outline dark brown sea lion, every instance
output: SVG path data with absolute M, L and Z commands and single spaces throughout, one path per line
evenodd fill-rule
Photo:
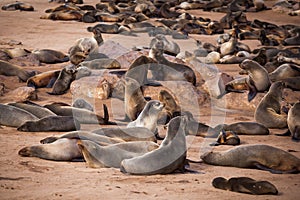
M 256 168 L 269 171 L 272 173 L 300 173 L 300 159 L 290 153 L 274 147 L 267 145 L 256 144 L 254 145 L 244 145 L 232 148 L 226 151 L 216 152 L 208 152 L 201 155 L 201 158 L 205 163 L 213 165 L 226 166 L 236 167 L 243 168 Z
M 237 192 L 250 194 L 259 195 L 265 195 L 269 194 L 276 195 L 278 194 L 278 191 L 276 187 L 271 183 L 267 181 L 257 181 L 253 179 L 246 177 L 237 177 L 231 178 L 227 180 L 222 177 L 218 177 L 213 179 L 212 184 L 215 188 Z
M 120 168 L 121 172 L 130 174 L 141 175 L 167 174 L 168 174 L 178 170 L 184 170 L 184 166 L 186 159 L 186 145 L 185 132 L 186 120 L 181 117 L 176 117 L 171 120 L 168 126 L 168 130 L 167 135 L 161 144 L 159 148 L 143 155 L 134 158 L 122 160 Z
M 283 128 L 287 127 L 287 116 L 283 113 L 281 113 L 281 105 L 280 103 L 282 99 L 282 91 L 284 87 L 284 83 L 279 81 L 272 84 L 268 92 L 262 99 L 258 105 L 255 111 L 254 115 L 255 121 L 262 124 L 268 128 Z

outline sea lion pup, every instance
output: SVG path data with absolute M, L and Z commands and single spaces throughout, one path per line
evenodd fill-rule
M 157 127 L 157 122 L 160 111 L 164 108 L 164 104 L 159 101 L 155 100 L 151 100 L 147 102 L 142 111 L 138 116 L 137 119 L 127 124 L 127 127 L 143 127 L 147 128 L 152 132 L 154 133 L 156 131 Z
M 102 146 L 92 141 L 88 140 L 79 140 L 78 143 L 80 149 L 81 149 L 84 159 L 86 162 L 88 167 L 95 168 L 102 168 L 107 167 L 120 168 L 122 160 L 144 155 L 144 154 L 152 151 L 158 148 L 160 146 L 154 142 L 146 141 L 141 141 L 129 142 L 114 144 L 106 146 Z
M 69 53 L 70 61 L 72 64 L 77 65 L 81 62 L 85 60 L 85 59 L 89 54 L 96 53 L 98 52 L 98 48 L 103 42 L 103 40 L 101 32 L 98 28 L 94 28 L 96 29 L 93 29 L 93 37 L 87 38 L 81 38 L 77 40 L 76 41 L 74 45 L 69 49 Z
M 215 127 L 216 130 L 221 129 L 227 131 L 232 131 L 239 135 L 269 135 L 269 129 L 262 124 L 255 122 L 235 122 L 237 123 L 227 124 L 221 124 Z
M 109 116 L 107 108 L 108 107 L 104 104 L 103 103 L 104 117 L 102 117 L 93 112 L 90 111 L 82 108 L 78 108 L 70 106 L 65 105 L 61 105 L 57 103 L 52 103 L 54 104 L 50 104 L 43 106 L 49 109 L 56 114 L 62 116 L 72 116 L 76 119 L 81 123 L 86 124 L 99 124 L 114 125 L 117 123 L 109 121 Z
M 287 78 L 300 76 L 300 67 L 297 66 L 297 65 L 289 63 L 288 63 L 280 65 L 276 70 L 272 71 L 274 72 L 269 73 L 269 76 L 270 80 L 274 82 L 282 80 Z
M 49 144 L 40 144 L 22 148 L 18 153 L 20 156 L 27 157 L 37 157 L 43 159 L 57 161 L 71 161 L 73 160 L 82 158 L 82 154 L 77 144 L 77 139 L 71 139 L 63 138 L 65 139 L 61 139 Z
M 87 31 L 89 32 L 93 32 L 94 29 L 98 29 L 102 32 L 100 33 L 105 33 L 114 34 L 119 33 L 119 31 L 120 25 L 118 23 L 110 24 L 102 23 L 100 23 L 92 27 L 87 27 Z
M 276 195 L 278 194 L 278 191 L 276 187 L 271 183 L 267 181 L 257 181 L 253 179 L 246 177 L 237 177 L 231 178 L 228 180 L 222 177 L 218 177 L 213 179 L 212 184 L 215 188 L 237 192 L 250 194 L 259 195 L 265 195 L 269 194 Z
M 0 75 L 11 76 L 16 76 L 18 77 L 20 82 L 25 82 L 31 77 L 35 75 L 35 72 L 33 71 L 31 72 L 27 71 L 16 65 L 14 65 L 8 62 L 0 60 Z
M 27 3 L 19 2 L 17 0 L 17 2 L 4 5 L 1 9 L 3 10 L 12 11 L 16 10 L 25 11 L 34 11 L 34 7 L 31 5 Z
M 177 81 L 182 80 L 187 81 L 191 83 L 195 86 L 196 84 L 196 76 L 193 70 L 189 66 L 168 61 L 164 56 L 163 53 L 164 46 L 163 41 L 158 40 L 155 44 L 154 44 L 149 53 L 149 57 L 150 57 L 154 59 L 158 62 L 158 65 L 151 65 L 149 69 L 152 73 L 153 79 L 157 80 L 166 81 L 172 81 L 170 80 Z
M 72 103 L 72 107 L 81 108 L 86 109 L 93 112 L 94 110 L 93 106 L 88 102 L 84 99 L 82 98 L 78 98 Z
M 277 128 L 281 129 L 287 127 L 287 116 L 283 113 L 281 113 L 281 107 L 280 103 L 282 99 L 282 91 L 284 87 L 284 83 L 280 81 L 276 81 L 278 82 L 273 83 L 270 88 L 266 95 L 265 95 L 259 103 L 255 111 L 254 115 L 255 121 L 262 124 L 268 128 Z
M 226 131 L 222 130 L 219 135 L 216 141 L 216 142 L 211 143 L 210 146 L 227 145 L 239 145 L 240 143 L 240 139 L 236 133 L 232 131 Z
M 267 145 L 256 144 L 254 145 L 244 145 L 232 148 L 226 151 L 214 152 L 209 152 L 205 153 L 200 157 L 205 163 L 213 165 L 226 166 L 236 167 L 243 168 L 255 168 L 269 171 L 272 173 L 300 173 L 300 159 L 293 155 L 287 152 L 277 148 Z
M 28 132 L 39 132 L 44 131 L 42 132 L 49 131 L 73 131 L 79 129 L 80 129 L 80 124 L 76 119 L 71 116 L 47 116 L 35 121 L 27 121 L 16 129 L 19 131 Z
M 179 105 L 177 103 L 174 97 L 166 90 L 161 90 L 159 93 L 158 97 L 160 102 L 161 102 L 164 104 L 164 108 L 162 110 L 159 114 L 158 121 L 159 124 L 167 124 L 172 118 L 180 115 L 181 113 L 181 109 Z
M 31 77 L 28 79 L 27 80 L 27 85 L 28 87 L 41 88 L 45 87 L 50 88 L 51 88 L 57 79 L 61 71 L 62 70 L 53 70 L 45 72 L 44 72 Z
M 179 116 L 172 119 L 169 124 L 167 134 L 165 138 L 160 145 L 159 148 L 152 151 L 141 156 L 135 157 L 130 159 L 126 159 L 121 162 L 121 166 L 120 168 L 121 172 L 126 173 L 138 175 L 146 175 L 163 174 L 167 174 L 172 173 L 177 170 L 184 170 L 184 166 L 186 159 L 186 152 L 187 148 L 186 144 L 185 131 L 186 121 L 184 117 L 179 117 Z
M 151 132 L 148 128 L 142 127 L 128 127 L 123 128 L 102 128 L 95 130 L 92 131 L 92 132 L 97 134 L 113 138 L 118 138 L 123 140 L 127 142 L 130 141 L 148 141 L 157 142 L 157 140 L 153 132 Z
M 44 107 L 37 105 L 31 104 L 31 102 L 26 101 L 24 102 L 20 102 L 8 103 L 7 105 L 13 106 L 27 111 L 31 113 L 37 117 L 40 118 L 51 116 L 55 116 L 57 115 L 48 109 Z
M 140 84 L 134 79 L 127 77 L 125 79 L 125 97 L 124 95 L 125 112 L 126 116 L 132 121 L 137 119 L 138 115 L 141 113 L 144 108 L 146 104 L 146 101 L 140 88 Z
M 40 119 L 28 111 L 12 106 L 8 105 L 0 104 L 0 125 L 8 126 L 13 127 L 18 127 L 27 121 L 32 121 Z
M 51 95 L 60 95 L 66 93 L 69 88 L 73 80 L 74 81 L 76 77 L 76 75 L 75 75 L 77 71 L 76 70 L 74 67 L 75 66 L 70 65 L 65 67 L 61 70 L 59 75 L 55 82 L 54 82 L 52 91 L 47 93 Z
M 297 102 L 290 108 L 288 112 L 287 121 L 288 129 L 286 133 L 282 134 L 276 134 L 274 135 L 281 136 L 292 136 L 292 140 L 297 141 L 297 142 L 300 141 L 300 102 Z
M 241 74 L 242 73 L 246 72 L 244 73 L 248 74 L 247 82 L 248 88 L 249 86 L 248 101 L 250 101 L 256 96 L 257 92 L 263 92 L 269 89 L 269 88 L 271 84 L 268 74 L 268 73 L 261 65 L 254 61 L 249 59 L 246 59 L 239 65 L 242 70 Z
M 161 34 L 157 34 L 150 42 L 150 48 L 152 48 L 158 41 L 162 41 L 163 43 L 163 51 L 164 53 L 176 56 L 179 52 L 180 54 L 180 48 L 178 44 L 173 41 L 168 41 L 165 36 Z
M 107 146 L 105 145 L 107 145 L 125 142 L 125 141 L 119 138 L 113 138 L 109 137 L 86 131 L 70 131 L 72 132 L 68 132 L 59 136 L 53 136 L 47 137 L 41 140 L 40 142 L 41 144 L 45 144 L 52 143 L 58 140 L 65 138 L 69 139 L 73 139 L 88 140 L 93 141 L 101 145 Z
M 293 36 L 285 39 L 284 41 L 284 45 L 300 45 L 300 27 L 297 27 L 289 31 Z
M 69 61 L 69 56 L 59 51 L 50 49 L 42 49 L 40 50 L 35 50 L 31 52 L 31 56 L 32 56 L 40 62 L 43 63 L 52 64 L 65 62 Z
M 103 58 L 99 59 L 95 59 L 90 61 L 84 61 L 78 64 L 77 66 L 81 67 L 84 66 L 90 69 L 119 69 L 121 68 L 121 64 L 115 59 L 107 58 Z

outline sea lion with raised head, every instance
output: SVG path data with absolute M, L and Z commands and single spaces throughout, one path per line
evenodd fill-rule
M 141 156 L 135 157 L 130 159 L 126 159 L 121 162 L 121 166 L 120 168 L 121 172 L 130 174 L 139 175 L 169 174 L 177 170 L 184 170 L 184 167 L 186 159 L 186 154 L 187 148 L 186 144 L 185 131 L 186 122 L 185 118 L 181 117 L 176 117 L 171 120 L 168 126 L 167 134 L 165 138 L 160 145 L 159 148 L 152 151 Z
M 281 105 L 280 103 L 282 99 L 282 91 L 284 87 L 284 83 L 280 81 L 276 81 L 278 82 L 273 83 L 270 88 L 266 95 L 262 98 L 257 107 L 254 114 L 255 121 L 261 124 L 262 124 L 268 128 L 278 128 L 282 129 L 287 127 L 287 118 L 286 114 L 282 113 L 281 112 Z
M 213 179 L 212 184 L 215 188 L 237 192 L 250 194 L 259 195 L 265 195 L 269 194 L 276 195 L 278 194 L 278 191 L 276 187 L 271 183 L 267 181 L 257 181 L 251 178 L 245 177 L 237 177 L 231 178 L 227 180 L 222 177 L 218 177 Z
M 205 163 L 213 165 L 224 166 L 228 166 L 242 168 L 255 168 L 269 171 L 272 173 L 300 173 L 300 159 L 290 153 L 285 151 L 268 145 L 256 144 L 250 145 L 244 145 L 233 148 L 225 151 L 217 152 L 206 152 L 200 157 Z
M 88 166 L 92 168 L 100 168 L 107 167 L 120 168 L 122 160 L 131 158 L 143 155 L 156 149 L 160 146 L 154 142 L 146 141 L 141 141 L 129 142 L 114 144 L 106 146 L 102 146 L 92 141 L 88 140 L 79 140 L 78 143 L 79 147 L 81 150 L 84 158 Z

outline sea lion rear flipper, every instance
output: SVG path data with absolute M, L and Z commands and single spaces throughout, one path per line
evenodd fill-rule
M 274 134 L 277 136 L 291 136 L 291 133 L 288 129 L 285 133 L 281 134 Z
M 272 169 L 258 163 L 256 164 L 254 164 L 258 169 L 265 170 L 270 172 L 274 174 L 284 174 L 293 173 L 297 173 L 298 171 L 297 169 L 287 170 L 289 171 L 284 171 Z

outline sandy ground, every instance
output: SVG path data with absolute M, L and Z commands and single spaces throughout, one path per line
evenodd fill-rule
M 220 199 L 283 199 L 290 200 L 299 198 L 300 174 L 272 174 L 266 171 L 213 166 L 205 164 L 191 164 L 190 168 L 199 172 L 198 174 L 182 173 L 167 175 L 141 176 L 124 175 L 117 169 L 95 169 L 87 168 L 84 162 L 56 162 L 33 158 L 20 157 L 17 152 L 25 146 L 36 144 L 46 136 L 61 134 L 57 132 L 50 133 L 44 132 L 33 133 L 19 132 L 14 128 L 2 127 L 0 131 L 0 199 L 141 199 Z M 55 21 L 39 19 L 45 9 L 58 5 L 54 3 L 50 4 L 45 0 L 26 0 L 35 7 L 35 12 L 0 11 L 0 48 L 18 47 L 18 45 L 9 46 L 8 42 L 12 40 L 23 42 L 20 47 L 32 50 L 46 48 L 59 50 L 66 53 L 78 38 L 92 36 L 86 31 L 86 27 L 93 25 L 72 21 Z M 246 176 L 254 179 L 271 181 L 279 191 L 279 196 L 256 196 L 215 189 L 210 182 L 217 176 L 228 178 L 239 176 Z M 268 144 L 286 150 L 293 150 L 292 155 L 300 157 L 300 148 L 298 143 L 293 142 L 288 138 L 275 137 L 273 133 L 280 133 L 285 130 L 271 130 L 271 134 L 267 136 L 240 136 L 242 144 Z M 253 121 L 253 112 L 241 110 L 233 112 L 228 111 L 224 114 L 211 114 L 210 107 L 205 105 L 200 107 L 199 113 L 196 117 L 202 122 L 209 124 L 220 122 Z M 299 17 L 291 17 L 285 14 L 275 14 L 271 10 L 258 13 L 247 13 L 249 21 L 255 18 L 279 24 L 299 24 Z M 110 35 L 104 34 L 104 40 L 111 39 L 130 49 L 133 45 L 148 45 L 151 38 L 146 35 L 142 35 L 136 38 L 126 36 Z M 199 156 L 204 152 L 209 141 L 200 137 L 188 137 L 188 159 L 199 160 Z M 38 89 L 39 100 L 35 103 L 43 104 L 56 101 L 71 103 L 73 96 L 69 93 L 58 96 L 50 96 L 45 93 L 51 89 Z M 0 76 L 0 82 L 4 82 L 8 92 L 25 84 L 19 83 L 16 77 L 10 77 Z M 51 69 L 60 68 L 66 64 L 49 65 L 44 63 L 42 66 L 35 66 L 25 65 L 24 69 L 33 69 L 41 71 L 47 71 Z M 177 40 L 182 50 L 192 50 L 196 47 L 194 40 Z M 222 70 L 236 77 L 238 70 L 238 65 L 216 65 Z M 219 19 L 225 14 L 196 11 L 190 11 L 193 14 L 214 19 Z M 101 108 L 102 103 L 106 103 L 111 111 L 116 106 L 109 100 L 96 101 L 96 108 Z M 193 37 L 202 41 L 215 42 L 216 36 L 206 36 L 198 35 Z M 124 113 L 112 113 L 111 120 L 122 118 Z M 259 43 L 255 41 L 245 41 L 252 48 L 258 47 Z M 14 97 L 9 99 L 0 96 L 0 103 L 14 101 Z M 223 150 L 232 148 L 228 146 L 218 146 L 214 150 Z M 10 0 L 1 0 L 0 6 L 13 1 Z M 84 0 L 88 4 L 94 4 L 98 2 L 94 0 Z M 273 2 L 267 1 L 271 6 Z M 97 110 L 101 114 L 101 109 Z

